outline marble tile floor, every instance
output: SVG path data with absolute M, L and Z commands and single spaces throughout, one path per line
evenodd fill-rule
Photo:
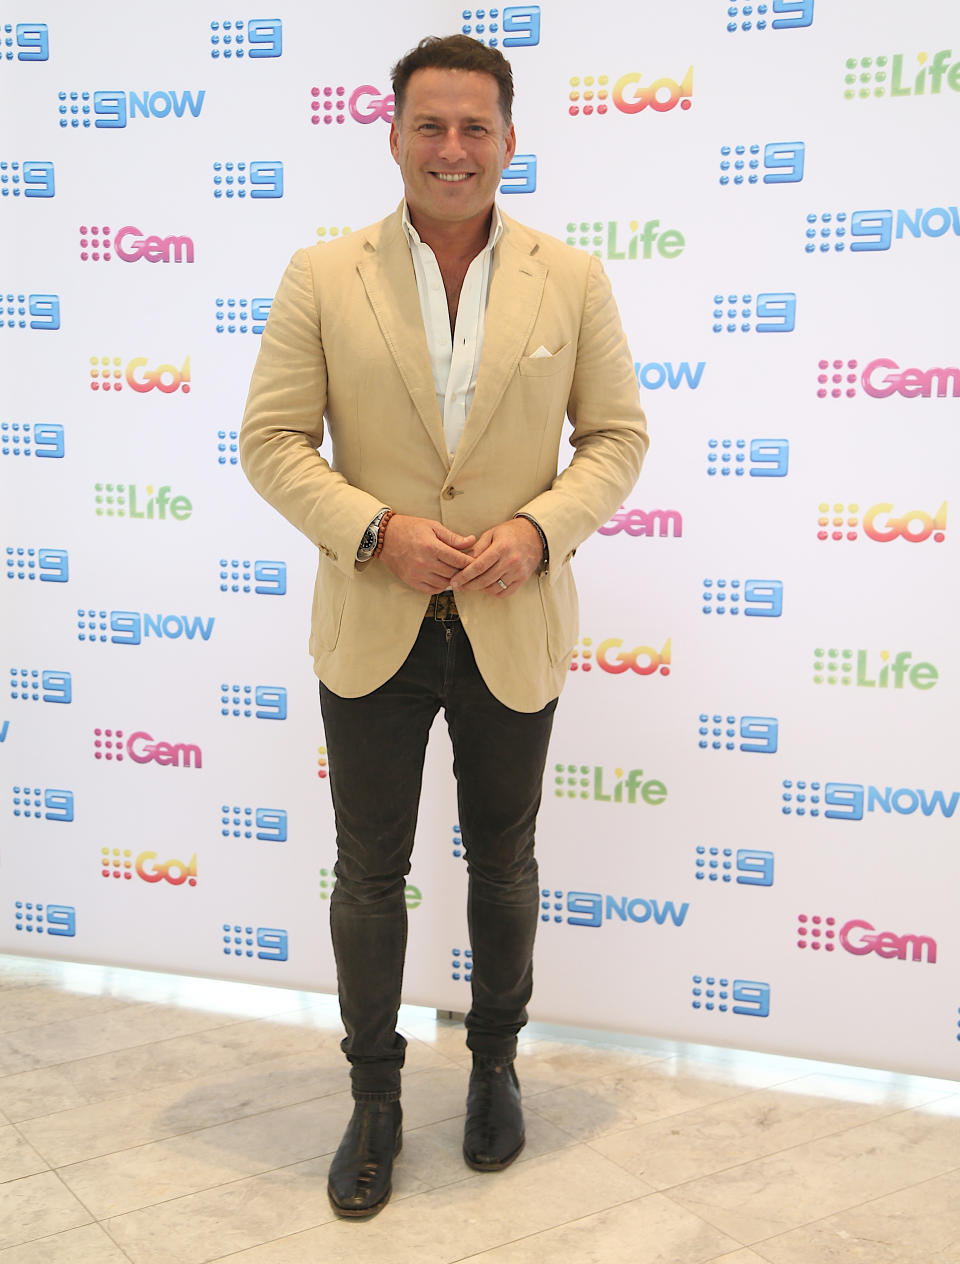
M 456 1261 L 527 1264 L 960 1264 L 960 1084 L 787 1058 L 530 1024 L 517 1062 L 526 1106 L 528 1141 L 521 1159 L 502 1174 L 477 1174 L 464 1167 L 460 1151 L 469 1060 L 460 1025 L 411 1006 L 400 1017 L 409 1042 L 404 1088 L 405 1136 L 390 1205 L 370 1222 L 344 1222 L 333 1217 L 325 1195 L 326 1170 L 350 1111 L 336 1004 L 329 996 L 23 958 L 0 957 L 0 1264 L 302 1264 L 452 1264 Z

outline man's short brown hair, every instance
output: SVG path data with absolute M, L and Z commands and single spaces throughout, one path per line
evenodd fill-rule
M 508 127 L 512 120 L 513 82 L 511 65 L 501 53 L 468 36 L 458 34 L 445 37 L 427 37 L 396 63 L 391 72 L 394 97 L 394 112 L 398 117 L 402 112 L 404 96 L 411 75 L 418 70 L 431 68 L 473 71 L 491 75 L 497 83 L 500 109 L 505 123 Z

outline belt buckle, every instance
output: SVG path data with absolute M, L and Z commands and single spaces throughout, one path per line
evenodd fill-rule
M 453 592 L 447 590 L 436 594 L 432 597 L 428 612 L 435 620 L 443 621 L 459 617 Z

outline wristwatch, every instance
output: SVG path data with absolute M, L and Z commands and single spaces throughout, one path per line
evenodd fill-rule
M 369 561 L 377 547 L 379 523 L 388 510 L 384 509 L 379 512 L 366 529 L 356 555 L 358 561 Z

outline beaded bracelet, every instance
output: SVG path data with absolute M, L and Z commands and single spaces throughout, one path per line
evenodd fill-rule
M 377 544 L 371 556 L 375 558 L 379 557 L 382 552 L 384 543 L 385 531 L 388 523 L 394 515 L 394 511 L 388 509 L 383 515 L 380 520 L 378 528 Z

